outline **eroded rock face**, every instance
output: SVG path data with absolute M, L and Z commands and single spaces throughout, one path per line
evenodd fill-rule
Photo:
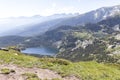
M 76 47 L 71 50 L 74 51 L 74 50 L 80 48 L 81 46 L 84 50 L 88 45 L 93 44 L 93 40 L 88 40 L 80 41 L 82 40 L 78 40 L 76 42 L 75 41 Z
M 117 34 L 115 37 L 115 39 L 120 40 L 120 34 Z
M 120 50 L 117 50 L 113 52 L 111 53 L 114 54 L 120 55 Z
M 58 41 L 52 44 L 54 45 L 52 46 L 57 47 L 58 50 L 61 46 L 62 45 L 62 41 Z
M 93 44 L 93 41 L 91 40 L 85 40 L 84 42 L 83 40 L 81 47 L 86 48 L 89 44 Z
M 114 26 L 113 29 L 115 31 L 120 31 L 120 25 L 118 24 Z

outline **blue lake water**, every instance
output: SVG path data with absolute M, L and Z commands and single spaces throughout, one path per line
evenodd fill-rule
M 34 54 L 47 55 L 55 55 L 57 52 L 57 50 L 46 47 L 36 47 L 38 48 L 34 47 L 36 48 L 26 48 L 25 50 L 21 51 L 22 53 L 29 54 Z

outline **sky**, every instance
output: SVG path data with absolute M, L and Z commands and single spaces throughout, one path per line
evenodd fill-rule
M 36 15 L 47 16 L 55 14 L 66 13 L 66 14 L 71 13 L 78 13 L 82 14 L 89 11 L 97 9 L 97 8 L 109 6 L 120 5 L 120 0 L 0 0 L 0 18 L 12 17 L 27 16 L 27 17 Z

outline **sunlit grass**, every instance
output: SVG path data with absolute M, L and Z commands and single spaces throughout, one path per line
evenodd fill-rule
M 17 53 L 19 52 L 12 51 L 6 52 L 8 51 L 0 51 L 0 63 L 3 64 L 15 64 L 19 66 L 28 67 L 32 67 L 45 68 L 53 70 L 58 72 L 58 74 L 59 74 L 64 77 L 64 76 L 73 75 L 83 80 L 120 80 L 120 65 L 118 64 L 101 63 L 98 63 L 94 61 L 79 62 L 73 63 L 67 60 L 62 59 L 50 58 L 38 58 L 30 56 L 27 56 L 23 54 Z

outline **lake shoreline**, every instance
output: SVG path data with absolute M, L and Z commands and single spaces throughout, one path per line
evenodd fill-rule
M 41 57 L 42 56 L 54 56 L 59 52 L 57 50 L 52 48 L 46 47 L 33 47 L 29 48 L 25 48 L 25 49 L 21 51 L 21 53 L 29 55 L 36 55 Z

